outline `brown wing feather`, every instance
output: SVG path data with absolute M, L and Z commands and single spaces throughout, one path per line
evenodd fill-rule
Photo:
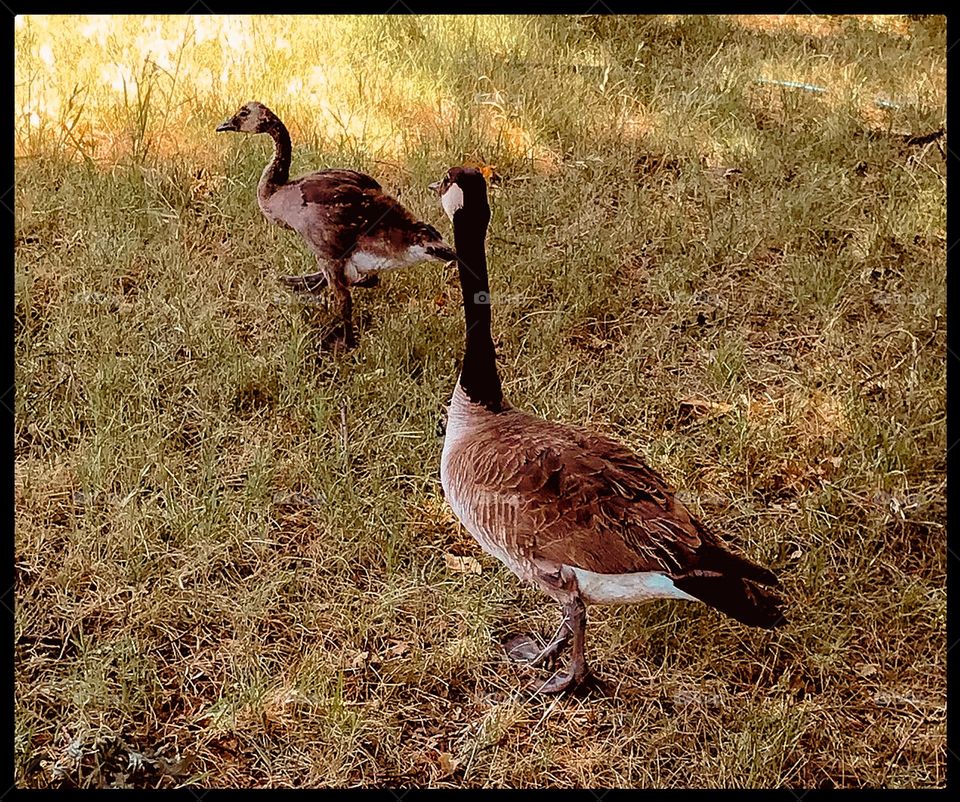
M 353 171 L 330 171 L 330 173 L 313 174 L 287 185 L 299 192 L 300 204 L 311 211 L 301 219 L 308 232 L 310 241 L 323 244 L 330 252 L 345 256 L 354 248 L 393 251 L 399 251 L 415 244 L 443 243 L 440 234 L 433 227 L 419 221 L 398 200 L 382 192 L 378 187 L 368 186 L 353 180 L 343 180 L 339 174 Z
M 310 183 L 316 185 L 326 184 L 330 186 L 345 185 L 349 184 L 362 189 L 382 190 L 381 186 L 375 179 L 368 175 L 354 170 L 339 168 L 329 168 L 302 176 L 289 183 Z
M 354 170 L 338 168 L 331 168 L 322 172 L 332 178 L 347 182 L 352 181 L 362 188 L 368 189 L 381 190 L 381 185 L 375 179 L 368 175 Z
M 472 480 L 486 504 L 502 509 L 511 504 L 515 507 L 514 536 L 536 557 L 603 574 L 658 571 L 677 577 L 691 571 L 718 575 L 744 563 L 749 569 L 736 572 L 749 577 L 751 568 L 765 575 L 773 575 L 726 549 L 725 544 L 691 515 L 660 476 L 627 448 L 607 438 L 513 411 L 495 417 L 488 431 L 474 433 L 466 450 L 478 456 L 495 454 L 496 459 L 472 459 Z

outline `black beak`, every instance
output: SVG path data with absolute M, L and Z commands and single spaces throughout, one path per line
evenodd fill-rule
M 233 118 L 229 118 L 216 127 L 215 132 L 231 132 L 237 130 L 235 122 Z
M 441 183 L 441 181 L 436 181 L 429 184 L 427 188 L 439 194 Z

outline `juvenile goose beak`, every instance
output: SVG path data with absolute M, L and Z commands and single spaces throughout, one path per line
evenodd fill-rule
M 436 181 L 428 184 L 428 189 L 429 189 L 439 194 L 440 187 L 441 183 L 440 181 Z
M 215 132 L 229 132 L 237 130 L 235 122 L 233 118 L 228 118 L 216 127 Z

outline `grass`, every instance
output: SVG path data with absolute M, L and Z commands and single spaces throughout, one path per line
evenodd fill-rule
M 19 786 L 350 786 L 930 787 L 946 783 L 945 330 L 945 164 L 938 143 L 908 146 L 897 132 L 928 133 L 945 120 L 945 21 L 939 17 L 714 17 L 300 18 L 18 18 L 16 34 L 16 775 Z M 378 289 L 354 293 L 360 348 L 338 357 L 319 348 L 333 311 L 293 300 L 276 278 L 310 268 L 298 238 L 261 220 L 253 192 L 269 143 L 212 133 L 218 121 L 252 97 L 270 104 L 294 131 L 294 173 L 332 164 L 367 170 L 443 232 L 450 228 L 424 185 L 464 159 L 496 166 L 489 244 L 496 334 L 506 394 L 518 407 L 613 434 L 649 457 L 695 510 L 783 578 L 792 625 L 773 634 L 745 628 L 704 607 L 671 603 L 591 610 L 587 652 L 603 687 L 570 698 L 535 698 L 523 689 L 530 675 L 507 663 L 498 643 L 514 632 L 555 627 L 556 609 L 483 553 L 455 521 L 440 495 L 438 427 L 462 350 L 462 321 L 455 275 L 427 266 L 387 276 Z M 760 82 L 759 78 L 825 86 L 823 93 Z

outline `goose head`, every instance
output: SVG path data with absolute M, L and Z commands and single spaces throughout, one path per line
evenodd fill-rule
M 256 134 L 268 131 L 276 124 L 277 119 L 273 112 L 263 104 L 257 101 L 251 101 L 244 105 L 232 116 L 223 121 L 215 130 L 219 132 L 238 132 Z
M 489 222 L 490 212 L 487 194 L 486 182 L 481 171 L 471 167 L 451 167 L 441 180 L 430 184 L 429 188 L 437 192 L 444 210 L 452 223 L 464 222 L 467 218 L 485 224 Z

